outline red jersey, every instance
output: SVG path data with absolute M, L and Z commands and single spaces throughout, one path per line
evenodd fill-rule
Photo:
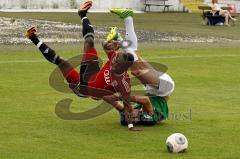
M 114 93 L 118 92 L 122 95 L 120 96 L 129 96 L 131 91 L 130 79 L 128 73 L 126 72 L 121 75 L 113 75 L 111 72 L 112 63 L 114 63 L 116 59 L 117 55 L 117 53 L 115 52 L 111 52 L 107 54 L 109 59 L 106 63 L 98 73 L 92 76 L 88 82 L 88 86 L 94 88 L 102 89 L 103 90 L 110 91 Z
M 131 90 L 130 79 L 128 73 L 126 72 L 121 75 L 113 75 L 111 72 L 111 67 L 112 65 L 115 61 L 117 56 L 117 52 L 109 52 L 108 55 L 109 60 L 107 62 L 102 68 L 100 71 L 92 75 L 88 81 L 88 86 L 80 85 L 80 77 L 77 71 L 73 68 L 72 67 L 71 71 L 64 75 L 68 82 L 70 87 L 76 95 L 81 96 L 83 95 L 81 92 L 84 92 L 84 95 L 90 96 L 101 98 L 104 96 L 108 95 L 112 95 L 114 93 L 118 92 L 124 97 L 128 97 L 130 94 Z M 95 57 L 91 55 L 95 55 L 96 58 L 96 49 L 92 49 L 85 53 L 85 60 L 88 58 L 92 58 Z

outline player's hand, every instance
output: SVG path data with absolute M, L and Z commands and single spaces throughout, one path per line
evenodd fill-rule
M 133 127 L 128 129 L 130 130 L 128 131 L 142 131 L 144 130 L 138 127 Z
M 140 111 L 138 109 L 134 109 L 131 115 L 133 123 L 138 123 L 140 120 Z

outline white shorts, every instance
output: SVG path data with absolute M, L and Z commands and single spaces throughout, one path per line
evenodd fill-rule
M 175 85 L 175 84 L 171 77 L 166 73 L 161 73 L 161 75 L 159 77 L 160 82 L 159 83 L 159 88 L 157 89 L 148 85 L 145 86 L 146 93 L 154 95 L 163 97 L 168 96 L 174 91 Z

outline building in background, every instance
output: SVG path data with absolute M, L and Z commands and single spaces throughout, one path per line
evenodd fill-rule
M 79 5 L 86 1 L 87 0 L 0 0 L 0 9 L 75 9 L 79 7 Z M 93 9 L 95 10 L 104 11 L 114 7 L 127 8 L 132 8 L 135 10 L 140 11 L 144 10 L 144 0 L 94 0 Z M 179 0 L 168 0 L 168 4 L 173 5 L 170 8 L 171 11 L 176 11 L 180 10 L 181 4 L 180 6 Z M 153 11 L 162 11 L 164 7 L 160 7 L 152 6 L 151 9 Z

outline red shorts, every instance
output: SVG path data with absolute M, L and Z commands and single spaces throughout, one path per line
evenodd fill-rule
M 81 80 L 80 77 L 81 76 L 76 69 L 72 67 L 72 68 L 69 72 L 64 75 L 65 78 L 69 84 L 79 84 Z M 96 49 L 94 48 L 90 50 L 89 50 L 84 53 L 83 52 L 83 56 L 82 59 L 81 64 L 84 63 L 86 64 L 90 62 L 91 64 L 93 61 L 97 61 L 98 63 L 98 58 Z M 94 71 L 89 69 L 85 70 L 84 72 L 90 76 L 96 74 L 97 71 L 99 71 L 99 67 L 98 69 L 96 66 L 92 68 L 96 69 Z

